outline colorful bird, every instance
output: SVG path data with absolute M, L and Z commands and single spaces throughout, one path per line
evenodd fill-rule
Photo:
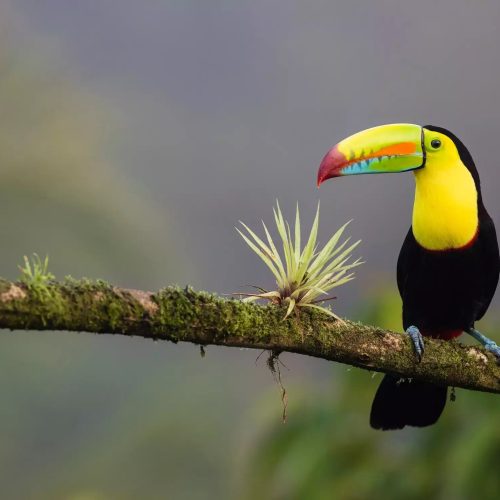
M 495 227 L 483 203 L 479 176 L 470 153 L 459 139 L 449 131 L 439 127 L 408 124 L 391 124 L 375 127 L 355 134 L 341 141 L 326 154 L 319 168 L 317 180 L 318 186 L 328 179 L 347 175 L 414 171 L 416 184 L 412 223 L 400 252 L 397 265 L 397 282 L 403 305 L 403 327 L 412 340 L 419 362 L 424 352 L 424 336 L 449 340 L 467 332 L 500 359 L 500 349 L 496 343 L 481 334 L 474 326 L 475 322 L 483 317 L 494 295 L 498 282 L 500 267 L 499 253 Z M 401 429 L 407 425 L 421 427 L 434 424 L 442 414 L 447 398 L 447 388 L 416 380 L 403 380 L 386 374 L 379 387 L 371 408 L 370 425 L 377 429 Z

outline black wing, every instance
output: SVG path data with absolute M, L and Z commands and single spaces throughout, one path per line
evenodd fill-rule
M 480 306 L 478 310 L 477 320 L 481 319 L 485 314 L 494 295 L 498 284 L 500 268 L 500 262 L 498 245 L 495 227 L 491 218 L 484 207 L 480 207 L 480 229 L 478 237 L 481 255 L 483 282 L 483 287 Z
M 410 227 L 405 239 L 398 258 L 397 267 L 397 282 L 400 295 L 403 298 L 405 294 L 405 290 L 408 277 L 408 274 L 417 267 L 419 258 L 418 246 L 413 234 L 412 227 Z

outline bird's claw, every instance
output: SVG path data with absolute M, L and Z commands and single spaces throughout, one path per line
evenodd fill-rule
M 425 347 L 423 337 L 419 329 L 415 326 L 411 326 L 406 329 L 406 332 L 409 336 L 412 341 L 417 357 L 419 363 L 421 361 L 423 356 Z M 499 352 L 500 354 L 500 347 Z
M 474 328 L 469 328 L 467 331 L 470 335 L 482 344 L 485 349 L 493 354 L 496 358 L 498 364 L 500 364 L 500 347 L 492 340 L 482 334 Z
M 498 363 L 500 364 L 500 347 L 493 341 L 489 341 L 484 344 L 485 349 L 493 354 L 496 358 Z

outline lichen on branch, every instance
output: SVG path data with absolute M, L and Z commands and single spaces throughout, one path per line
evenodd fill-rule
M 305 310 L 284 320 L 284 309 L 272 304 L 264 306 L 224 298 L 205 292 L 197 292 L 190 288 L 168 287 L 156 293 L 115 287 L 102 281 L 77 280 L 69 279 L 60 283 L 52 281 L 46 284 L 43 295 L 21 282 L 11 282 L 0 278 L 0 328 L 15 330 L 55 330 L 117 334 L 198 344 L 261 349 L 296 353 L 348 364 L 364 369 L 424 380 L 438 384 L 481 391 L 500 393 L 500 369 L 493 356 L 480 347 L 465 346 L 459 343 L 428 339 L 424 359 L 417 364 L 412 348 L 411 341 L 402 334 L 346 320 L 341 322 L 314 310 Z

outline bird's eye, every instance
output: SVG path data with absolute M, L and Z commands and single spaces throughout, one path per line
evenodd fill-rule
M 433 139 L 431 142 L 431 147 L 434 149 L 439 149 L 441 146 L 441 141 L 438 139 Z

